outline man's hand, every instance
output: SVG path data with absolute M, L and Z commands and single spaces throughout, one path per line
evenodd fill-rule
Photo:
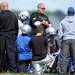
M 48 21 L 43 20 L 42 22 L 38 21 L 37 21 L 33 24 L 37 27 L 41 25 L 45 25 L 43 26 L 48 27 L 49 25 Z
M 43 22 L 37 21 L 33 24 L 37 27 L 39 26 L 43 24 L 41 23 Z
M 43 20 L 42 23 L 44 26 L 48 27 L 49 25 L 48 21 Z

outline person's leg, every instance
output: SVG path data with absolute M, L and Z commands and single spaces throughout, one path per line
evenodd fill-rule
M 20 74 L 21 72 L 24 73 L 26 72 L 25 67 L 25 63 L 26 65 L 25 61 L 21 61 L 17 62 L 20 63 L 18 65 Z
M 51 69 L 54 63 L 55 59 L 53 56 L 54 55 L 47 55 L 46 58 L 45 57 L 42 61 L 41 59 L 41 63 L 43 63 L 50 67 Z
M 26 60 L 25 63 L 26 61 L 26 66 L 25 64 L 26 69 L 29 69 L 30 61 L 31 60 Z
M 27 65 L 27 72 L 29 73 L 33 73 L 33 69 L 32 60 L 30 58 L 29 61 L 28 59 L 26 63 Z
M 34 70 L 34 75 L 42 75 L 42 68 L 40 64 L 36 63 L 33 64 Z
M 2 72 L 5 62 L 4 61 L 5 49 L 5 38 L 2 36 L 0 36 L 0 72 Z
M 32 60 L 31 58 L 30 63 L 30 68 L 33 69 Z
M 9 62 L 8 60 L 9 64 L 9 71 L 12 72 L 16 72 L 17 71 L 16 66 L 16 41 L 8 38 L 6 40 L 6 46 L 8 58 Z
M 3 67 L 3 71 L 6 72 L 7 72 L 9 65 L 8 61 L 8 57 L 6 52 L 5 50 L 4 57 L 4 62 L 2 63 L 4 63 Z
M 67 73 L 67 57 L 69 56 L 69 52 L 70 40 L 65 40 L 67 41 L 63 41 L 62 44 L 61 50 L 58 58 L 58 65 L 57 69 L 59 73 L 59 75 L 66 75 Z
M 71 46 L 71 50 L 70 50 L 72 61 L 74 69 L 75 72 L 75 40 L 70 41 L 72 42 Z

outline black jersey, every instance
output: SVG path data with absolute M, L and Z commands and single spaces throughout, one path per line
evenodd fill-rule
M 32 28 L 36 28 L 37 27 L 33 24 L 37 21 L 41 21 L 40 22 L 44 20 L 47 21 L 48 21 L 49 25 L 50 23 L 50 22 L 47 16 L 43 14 L 36 12 L 35 12 L 31 14 L 30 20 L 30 24 Z M 45 25 L 44 27 L 46 28 Z

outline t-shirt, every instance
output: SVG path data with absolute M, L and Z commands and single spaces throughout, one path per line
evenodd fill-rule
M 33 61 L 40 60 L 46 57 L 47 51 L 47 44 L 48 46 L 47 40 L 45 36 L 41 35 L 42 36 L 32 36 L 32 38 L 30 42 L 30 46 L 32 50 L 32 59 Z

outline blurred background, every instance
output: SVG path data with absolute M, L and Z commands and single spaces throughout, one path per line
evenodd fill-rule
M 37 4 L 41 2 L 45 4 L 46 8 L 45 14 L 48 16 L 51 23 L 56 30 L 57 30 L 59 26 L 59 22 L 64 18 L 67 13 L 68 6 L 69 8 L 71 6 L 75 8 L 75 0 L 5 0 L 6 1 L 9 3 L 9 9 L 13 11 L 17 16 L 18 17 L 19 12 L 23 10 L 28 10 L 31 14 L 31 12 L 36 11 L 37 7 Z M 0 2 L 4 1 L 4 0 L 0 0 Z

